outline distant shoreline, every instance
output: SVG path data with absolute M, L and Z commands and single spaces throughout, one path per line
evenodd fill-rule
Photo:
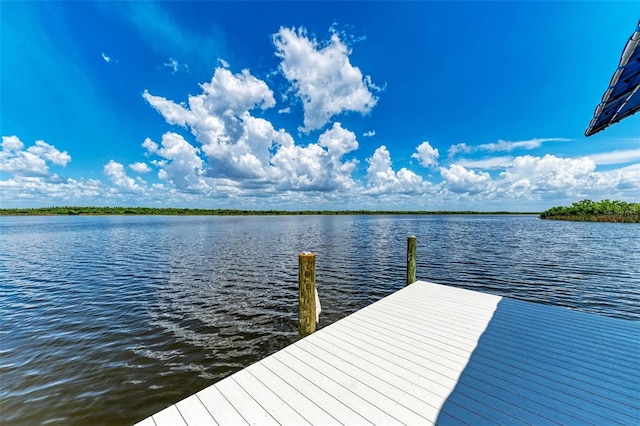
M 385 211 L 363 210 L 302 210 L 298 211 L 278 210 L 253 210 L 231 209 L 199 209 L 132 207 L 46 207 L 44 208 L 22 208 L 0 209 L 0 216 L 127 216 L 148 216 L 155 215 L 178 216 L 274 216 L 329 215 L 539 215 L 539 212 L 517 212 L 499 211 L 493 212 L 471 211 Z

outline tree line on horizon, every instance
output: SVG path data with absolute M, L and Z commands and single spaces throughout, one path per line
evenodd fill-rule
M 112 207 L 88 206 L 56 206 L 52 207 L 24 208 L 8 208 L 0 209 L 0 215 L 10 216 L 101 215 L 164 215 L 197 216 L 211 215 L 216 216 L 256 216 L 279 215 L 380 215 L 391 214 L 404 215 L 408 214 L 421 215 L 453 214 L 470 215 L 495 214 L 538 214 L 537 212 L 511 212 L 505 211 L 487 212 L 467 210 L 461 211 L 397 211 L 393 210 L 385 211 L 363 210 L 302 210 L 298 211 L 280 210 L 211 209 L 193 208 L 158 207 L 124 207 L 120 206 Z M 586 199 L 574 203 L 570 206 L 556 206 L 540 213 L 539 217 L 543 219 L 640 223 L 640 203 L 631 203 L 607 199 L 597 202 Z
M 539 214 L 536 212 L 509 212 L 505 211 L 489 212 L 472 211 L 468 210 L 462 211 L 384 211 L 362 210 L 302 210 L 298 211 L 278 210 L 211 209 L 160 207 L 107 207 L 85 206 L 63 206 L 59 207 L 19 208 L 0 209 L 0 215 L 25 216 L 52 215 L 182 215 L 186 216 L 209 215 L 221 216 L 278 215 L 352 215 L 415 214 Z
M 622 201 L 611 200 L 607 199 L 597 202 L 587 199 L 585 199 L 574 203 L 570 206 L 561 206 L 553 207 L 539 214 L 542 219 L 584 221 L 613 222 L 640 223 L 640 203 L 629 203 Z

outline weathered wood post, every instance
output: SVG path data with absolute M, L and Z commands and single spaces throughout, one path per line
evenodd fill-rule
M 315 266 L 315 253 L 303 252 L 299 254 L 299 331 L 300 337 L 304 337 L 316 331 L 316 311 Z
M 409 236 L 407 239 L 407 285 L 411 284 L 416 281 L 416 260 L 417 236 Z

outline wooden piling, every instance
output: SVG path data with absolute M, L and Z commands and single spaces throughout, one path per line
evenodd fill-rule
M 299 253 L 299 331 L 300 337 L 304 337 L 316 331 L 316 301 L 315 296 L 316 292 L 315 287 L 315 254 L 308 252 Z
M 409 236 L 407 239 L 407 285 L 414 283 L 416 280 L 416 258 L 417 240 L 417 236 Z

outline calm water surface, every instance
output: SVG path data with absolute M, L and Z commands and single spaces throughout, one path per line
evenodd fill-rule
M 297 253 L 307 250 L 317 253 L 317 280 L 323 310 L 321 328 L 403 287 L 405 277 L 406 235 L 418 235 L 418 278 L 440 283 L 631 320 L 640 321 L 640 226 L 633 224 L 585 223 L 543 221 L 531 216 L 290 216 L 282 217 L 0 217 L 0 424 L 132 424 L 297 340 Z

